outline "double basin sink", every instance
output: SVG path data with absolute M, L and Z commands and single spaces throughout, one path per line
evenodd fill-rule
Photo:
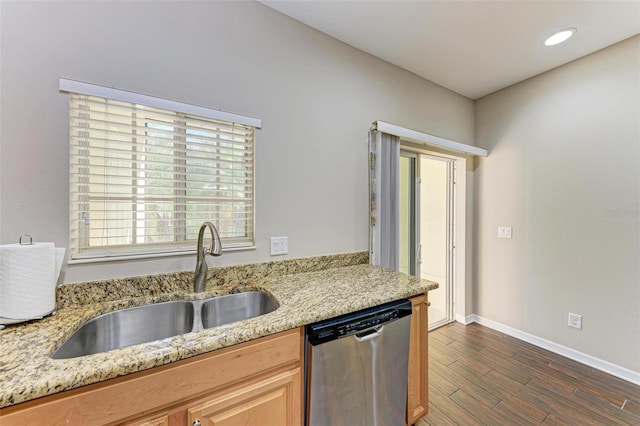
M 86 322 L 50 356 L 55 359 L 65 359 L 104 352 L 137 344 L 149 342 L 230 323 L 266 314 L 277 309 L 278 305 L 265 293 L 254 291 L 191 301 L 180 300 L 147 305 L 119 310 L 101 315 Z

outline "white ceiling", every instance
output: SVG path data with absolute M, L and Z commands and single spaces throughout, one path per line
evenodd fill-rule
M 566 63 L 640 33 L 640 0 L 615 1 L 569 0 L 506 0 L 502 1 L 416 0 L 260 0 L 266 5 L 350 45 L 410 71 L 473 100 Z M 577 28 L 577 32 L 568 42 L 552 47 L 543 46 L 544 40 L 554 32 L 569 27 Z

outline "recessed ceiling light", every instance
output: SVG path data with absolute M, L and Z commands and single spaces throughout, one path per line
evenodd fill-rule
M 574 28 L 570 28 L 557 32 L 548 38 L 546 40 L 544 44 L 547 46 L 551 46 L 559 44 L 565 41 L 571 37 L 577 30 Z

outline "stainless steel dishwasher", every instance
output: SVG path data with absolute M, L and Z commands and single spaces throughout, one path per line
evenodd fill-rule
M 400 300 L 309 325 L 306 329 L 307 400 L 306 415 L 307 426 L 398 426 L 405 425 L 407 393 L 407 376 L 409 345 L 411 305 L 410 300 Z

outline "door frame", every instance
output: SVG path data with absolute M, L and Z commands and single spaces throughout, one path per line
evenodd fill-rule
M 456 217 L 456 205 L 455 201 L 456 185 L 456 162 L 454 159 L 430 153 L 417 153 L 419 178 L 422 180 L 423 174 L 423 159 L 436 162 L 445 163 L 446 167 L 445 171 L 446 175 L 445 202 L 446 206 L 445 219 L 445 245 L 446 255 L 444 268 L 445 270 L 444 283 L 440 282 L 440 289 L 444 292 L 445 302 L 444 312 L 445 317 L 435 322 L 431 322 L 432 315 L 429 316 L 429 329 L 433 329 L 454 321 L 455 303 L 454 296 L 456 283 L 454 266 L 456 254 L 455 249 L 456 235 L 455 231 Z M 417 211 L 421 215 L 420 209 L 422 206 L 418 204 Z M 423 191 L 420 187 L 419 191 Z
M 423 155 L 439 157 L 452 160 L 453 178 L 452 208 L 453 222 L 451 228 L 450 257 L 451 261 L 449 272 L 451 276 L 451 281 L 450 285 L 452 308 L 449 322 L 454 320 L 466 324 L 466 316 L 472 311 L 471 300 L 472 290 L 471 273 L 467 274 L 467 270 L 471 271 L 471 247 L 472 231 L 471 214 L 467 212 L 467 206 L 472 206 L 471 200 L 467 201 L 467 197 L 471 195 L 467 191 L 467 180 L 472 179 L 473 173 L 472 169 L 473 163 L 472 158 L 462 154 L 458 155 L 433 148 L 428 148 L 401 139 L 401 151 Z M 416 204 L 420 201 L 418 197 Z
M 410 158 L 414 181 L 410 183 L 412 192 L 409 196 L 410 205 L 409 208 L 413 208 L 408 223 L 409 230 L 413 230 L 412 235 L 410 237 L 409 245 L 413 245 L 413 251 L 409 250 L 409 268 L 408 273 L 415 276 L 420 276 L 420 243 L 419 239 L 420 231 L 420 222 L 418 219 L 420 211 L 420 189 L 419 166 L 419 154 L 411 150 L 406 150 L 401 147 L 400 154 L 400 158 Z M 398 169 L 400 173 L 402 169 L 401 165 Z M 399 265 L 399 271 L 403 265 Z M 402 257 L 400 253 L 399 258 Z

